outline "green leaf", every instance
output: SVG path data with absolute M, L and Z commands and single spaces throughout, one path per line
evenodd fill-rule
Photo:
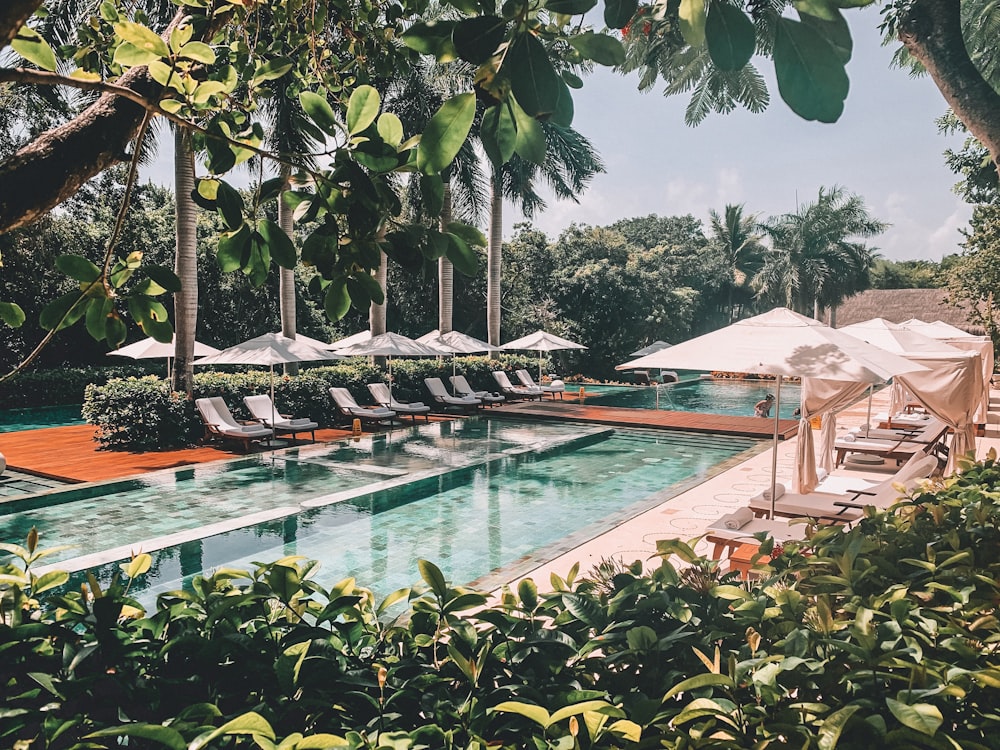
M 523 158 L 540 166 L 544 164 L 547 149 L 545 136 L 540 124 L 524 112 L 516 100 L 511 103 L 516 129 L 516 134 L 514 150 Z
M 475 276 L 479 269 L 477 254 L 459 237 L 450 233 L 445 233 L 448 240 L 448 248 L 446 254 L 449 261 L 451 261 L 455 268 L 466 276 Z
M 279 225 L 270 219 L 265 218 L 258 221 L 257 230 L 266 242 L 271 256 L 277 264 L 285 268 L 292 269 L 297 265 L 298 259 L 297 253 L 292 241 Z
M 135 578 L 146 573 L 151 568 L 152 559 L 150 555 L 146 553 L 140 553 L 126 563 L 122 563 L 120 566 L 124 574 L 131 579 Z
M 825 20 L 812 15 L 801 14 L 800 19 L 803 24 L 817 31 L 831 46 L 837 54 L 840 60 L 846 65 L 851 59 L 853 51 L 853 41 L 850 29 L 845 18 L 839 10 L 835 9 L 834 20 Z
M 534 118 L 551 119 L 561 125 L 568 126 L 572 121 L 572 107 L 568 87 L 554 69 L 544 46 L 533 34 L 523 33 L 517 37 L 506 53 L 502 70 L 509 79 L 512 92 L 525 113 Z M 570 100 L 567 122 L 566 102 L 565 98 Z
M 605 0 L 604 19 L 605 23 L 608 28 L 619 29 L 624 28 L 635 15 L 638 9 L 638 0 Z
M 456 21 L 430 21 L 414 23 L 402 36 L 402 41 L 409 48 L 421 54 L 434 55 L 439 62 L 451 62 L 458 58 L 452 40 L 452 34 Z
M 145 26 L 130 21 L 122 21 L 114 24 L 115 33 L 122 39 L 137 48 L 152 54 L 159 58 L 168 57 L 170 53 L 166 42 L 157 34 Z
M 188 745 L 188 750 L 200 750 L 218 737 L 230 735 L 250 735 L 263 737 L 273 741 L 275 737 L 272 727 L 263 717 L 254 712 L 248 712 L 230 721 L 218 728 L 200 735 Z
M 573 593 L 563 593 L 562 599 L 567 611 L 586 625 L 597 630 L 602 630 L 606 622 L 605 613 L 601 605 L 592 599 Z
M 39 317 L 39 325 L 46 330 L 60 330 L 70 326 L 78 320 L 85 312 L 86 308 L 82 301 L 81 292 L 75 291 L 63 295 L 54 300 L 43 308 Z
M 714 2 L 708 12 L 705 31 L 708 50 L 712 61 L 720 70 L 731 71 L 741 70 L 751 58 L 754 52 L 756 43 L 753 23 L 747 15 L 737 7 L 725 2 Z
M 582 79 L 578 76 L 567 70 L 564 70 L 559 73 L 568 87 L 575 89 L 581 89 L 583 85 Z
M 548 0 L 545 4 L 545 8 L 552 13 L 556 13 L 568 15 L 583 15 L 589 11 L 597 5 L 597 0 Z
M 346 280 L 342 279 L 339 281 L 335 281 L 328 286 L 324 298 L 324 308 L 330 320 L 336 321 L 341 319 L 346 315 L 350 308 L 351 300 L 347 290 Z
M 45 591 L 65 584 L 69 579 L 69 572 L 61 570 L 53 570 L 40 575 L 32 584 L 32 594 L 36 595 Z
M 793 6 L 800 16 L 807 15 L 828 21 L 834 21 L 839 13 L 839 10 L 835 4 L 829 0 L 793 0 Z
M 22 308 L 15 303 L 5 302 L 0 302 L 0 320 L 9 327 L 14 328 L 18 328 L 25 322 L 26 318 L 25 314 Z
M 481 141 L 488 157 L 495 166 L 499 166 L 509 161 L 515 151 L 518 134 L 512 107 L 506 103 L 502 103 L 486 110 L 483 115 L 480 127 L 480 135 Z
M 208 65 L 213 64 L 216 60 L 216 55 L 213 49 L 209 45 L 202 42 L 194 41 L 186 44 L 178 50 L 177 54 L 181 57 Z
M 417 167 L 423 172 L 428 174 L 441 171 L 452 162 L 467 138 L 475 116 L 476 98 L 474 93 L 470 92 L 456 96 L 444 103 L 431 119 L 424 130 L 417 154 Z
M 346 738 L 331 734 L 321 733 L 322 734 L 307 735 L 298 741 L 295 745 L 296 750 L 326 750 L 337 747 L 347 747 L 351 745 Z
M 176 293 L 181 291 L 181 281 L 172 270 L 161 266 L 151 265 L 149 266 L 144 266 L 140 269 L 151 279 L 166 291 L 172 293 Z
M 849 88 L 849 82 L 843 62 L 828 41 L 811 27 L 788 18 L 780 17 L 777 21 L 773 56 L 780 95 L 791 109 L 804 119 L 830 123 L 835 122 L 841 115 Z
M 598 34 L 589 31 L 572 37 L 568 42 L 586 58 L 604 66 L 616 66 L 622 64 L 625 59 L 625 51 L 621 41 L 605 34 Z
M 514 701 L 507 701 L 494 706 L 491 710 L 495 712 L 512 713 L 524 716 L 545 728 L 549 726 L 549 713 L 541 706 Z
M 111 727 L 94 732 L 86 736 L 85 739 L 108 737 L 135 737 L 136 739 L 147 740 L 161 744 L 172 750 L 184 750 L 188 747 L 183 735 L 175 729 L 161 725 L 136 723 L 115 727 Z
M 604 711 L 608 709 L 614 709 L 613 705 L 603 700 L 592 700 L 570 705 L 557 710 L 550 716 L 548 724 L 550 726 L 571 716 L 578 715 L 590 711 Z
M 113 308 L 113 301 L 109 298 L 91 299 L 87 305 L 85 317 L 85 326 L 88 332 L 95 341 L 103 341 L 106 336 L 106 321 Z
M 113 57 L 113 62 L 117 65 L 124 67 L 148 66 L 152 63 L 162 60 L 160 56 L 146 49 L 140 48 L 126 42 L 122 42 L 115 50 Z
M 82 283 L 88 284 L 97 280 L 101 275 L 101 269 L 89 260 L 80 256 L 70 255 L 67 254 L 58 256 L 55 262 L 57 268 L 68 276 Z
M 662 702 L 666 702 L 669 699 L 681 693 L 709 686 L 720 686 L 728 688 L 732 688 L 736 685 L 729 676 L 720 674 L 704 673 L 684 680 L 670 688 L 663 696 Z
M 655 647 L 657 643 L 657 636 L 655 631 L 649 627 L 644 625 L 628 629 L 630 630 L 626 631 L 626 640 L 630 649 L 634 651 L 643 651 L 651 649 Z
M 934 735 L 943 722 L 943 717 L 939 709 L 934 704 L 920 703 L 910 705 L 894 699 L 886 697 L 886 704 L 896 719 L 909 728 L 928 736 Z
M 270 80 L 275 80 L 282 77 L 292 69 L 294 62 L 286 57 L 277 57 L 257 66 L 251 83 L 251 87 L 257 87 L 261 84 Z
M 244 224 L 244 203 L 239 193 L 226 182 L 220 181 L 218 186 L 217 201 L 219 212 L 230 230 L 236 230 Z
M 705 33 L 706 15 L 705 0 L 681 0 L 678 13 L 680 30 L 684 39 L 691 47 L 700 48 L 705 42 Z
M 388 144 L 395 148 L 399 147 L 403 139 L 404 131 L 402 123 L 399 117 L 393 113 L 385 112 L 378 117 L 377 124 L 377 130 L 381 138 Z
M 303 110 L 312 122 L 324 132 L 329 135 L 337 135 L 337 125 L 335 113 L 326 98 L 314 92 L 304 91 L 299 94 L 299 101 Z
M 482 64 L 492 57 L 506 37 L 507 26 L 505 20 L 496 16 L 486 15 L 462 20 L 453 28 L 452 39 L 457 54 L 463 59 L 475 65 Z M 591 3 L 597 0 L 586 0 Z
M 422 578 L 430 587 L 433 593 L 440 599 L 444 600 L 447 596 L 447 585 L 444 577 L 439 568 L 429 561 L 422 559 L 418 559 L 417 563 L 420 574 Z
M 286 181 L 280 177 L 275 177 L 261 183 L 257 190 L 257 200 L 261 203 L 276 199 L 281 195 L 285 188 Z M 289 207 L 294 209 L 294 206 Z
M 360 272 L 354 275 L 363 288 L 364 287 L 370 300 L 378 305 L 384 304 L 385 300 L 384 291 L 376 278 L 368 273 Z
M 224 234 L 220 238 L 216 255 L 222 272 L 232 272 L 242 267 L 249 259 L 251 232 L 249 226 L 245 224 L 236 231 Z
M 105 339 L 108 345 L 112 348 L 118 348 L 125 341 L 127 334 L 126 326 L 119 316 L 112 314 L 105 319 Z M 144 332 L 151 335 L 151 332 L 144 327 Z M 162 339 L 157 338 L 157 340 L 162 342 Z
M 466 243 L 472 246 L 484 248 L 487 246 L 488 242 L 486 237 L 481 230 L 473 226 L 460 222 L 451 222 L 446 227 L 447 231 L 459 237 Z
M 523 608 L 528 611 L 534 611 L 538 605 L 538 592 L 537 587 L 532 579 L 524 579 L 519 582 L 517 589 L 519 599 Z
M 834 750 L 840 738 L 842 732 L 853 714 L 859 710 L 860 706 L 856 705 L 848 705 L 834 712 L 828 716 L 818 730 L 818 750 Z
M 444 182 L 439 173 L 421 175 L 420 180 L 420 193 L 428 216 L 439 216 L 443 208 L 444 196 Z
M 369 85 L 362 85 L 354 90 L 349 98 L 346 120 L 349 133 L 354 135 L 367 129 L 377 118 L 381 105 L 381 100 L 378 91 Z

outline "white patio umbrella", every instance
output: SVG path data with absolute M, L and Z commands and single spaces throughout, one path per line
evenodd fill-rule
M 776 308 L 770 312 L 740 321 L 724 328 L 618 366 L 618 370 L 645 367 L 672 369 L 715 370 L 774 375 L 777 383 L 773 436 L 771 495 L 772 515 L 775 497 L 781 383 L 783 377 L 801 377 L 850 382 L 883 382 L 895 374 L 925 369 L 904 358 L 873 346 L 785 308 Z M 812 453 L 812 437 L 806 421 L 802 419 L 799 429 L 801 453 L 807 457 Z
M 454 376 L 456 372 L 456 356 L 460 354 L 474 354 L 499 351 L 500 348 L 458 331 L 453 331 L 443 334 L 436 329 L 416 339 L 419 343 L 423 343 L 451 355 Z
M 154 338 L 150 337 L 107 353 L 110 356 L 122 356 L 137 359 L 167 359 L 167 376 L 169 380 L 171 373 L 171 362 L 175 355 L 175 348 L 176 336 L 168 343 L 157 342 Z M 220 350 L 196 341 L 194 345 L 194 356 L 198 357 L 216 354 Z
M 360 341 L 344 348 L 337 348 L 337 353 L 343 356 L 386 356 L 388 360 L 389 383 L 390 397 L 392 392 L 392 356 L 436 357 L 446 353 L 434 347 L 393 332 L 388 332 L 380 335 L 370 337 L 365 341 Z
M 343 357 L 330 351 L 315 347 L 299 339 L 289 339 L 278 333 L 269 333 L 251 339 L 195 361 L 195 365 L 234 365 L 267 366 L 270 372 L 270 395 L 273 409 L 275 408 L 274 387 L 274 365 L 295 362 L 317 361 L 342 359 Z M 276 415 L 272 413 L 272 423 Z
M 542 371 L 542 358 L 543 352 L 571 349 L 588 349 L 588 347 L 544 331 L 540 330 L 505 344 L 499 348 L 507 351 L 518 350 L 539 351 L 539 379 L 541 379 Z
M 323 348 L 329 349 L 335 351 L 359 343 L 367 341 L 371 338 L 371 330 L 363 330 L 354 334 L 325 345 Z
M 940 320 L 930 322 L 926 322 L 915 318 L 903 322 L 900 325 L 907 329 L 915 331 L 932 338 L 942 339 L 961 338 L 972 337 L 970 333 L 945 322 Z
M 657 340 L 647 346 L 642 348 L 628 356 L 640 357 L 655 353 L 664 349 L 668 348 L 673 345 L 665 341 Z

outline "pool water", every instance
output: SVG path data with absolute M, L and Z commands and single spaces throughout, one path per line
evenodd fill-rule
M 691 381 L 654 387 L 644 386 L 614 386 L 588 385 L 586 403 L 595 405 L 649 409 L 680 411 L 737 416 L 754 416 L 754 405 L 768 394 L 775 394 L 777 385 L 772 381 L 737 381 L 700 379 Z M 800 405 L 801 389 L 799 385 L 782 383 L 780 417 L 792 419 L 792 412 Z
M 760 448 L 755 440 L 654 430 L 605 428 L 471 419 L 462 422 L 469 435 L 432 433 L 429 440 L 416 440 L 411 451 L 407 439 L 391 435 L 392 445 L 359 456 L 369 467 L 402 468 L 395 460 L 385 461 L 386 449 L 398 456 L 411 475 L 350 491 L 325 492 L 305 501 L 302 493 L 275 502 L 300 501 L 297 511 L 205 537 L 191 539 L 153 552 L 153 568 L 132 590 L 148 607 L 160 592 L 179 589 L 198 573 L 221 566 L 252 567 L 252 563 L 299 554 L 322 562 L 317 580 L 326 587 L 350 575 L 381 596 L 418 580 L 416 560 L 423 557 L 439 565 L 451 582 L 493 587 L 522 574 L 647 509 L 657 505 Z M 242 492 L 256 510 L 280 482 L 245 483 Z M 357 449 L 348 445 L 335 447 L 330 454 L 310 450 L 308 460 L 339 463 L 345 452 Z M 65 519 L 52 523 L 47 538 L 49 545 L 64 543 Z M 111 563 L 97 569 L 99 578 L 108 578 L 117 566 Z M 214 507 L 218 493 L 201 489 L 202 499 Z M 494 445 L 486 455 L 471 445 L 478 441 Z M 409 462 L 432 461 L 434 468 L 421 470 Z M 106 538 L 122 542 L 116 531 L 107 530 Z M 442 422 L 428 427 L 440 430 Z
M 80 424 L 84 423 L 81 413 L 81 406 L 78 404 L 58 406 L 0 410 L 0 433 Z

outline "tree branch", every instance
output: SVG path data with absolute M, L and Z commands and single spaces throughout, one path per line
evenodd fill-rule
M 926 69 L 949 105 L 968 130 L 988 149 L 993 160 L 1000 171 L 1000 95 L 984 78 L 969 56 L 963 37 L 959 3 L 954 0 L 914 0 L 908 11 L 901 13 L 899 19 L 899 38 L 907 49 Z
M 4 0 L 5 7 L 0 13 L 0 51 L 8 46 L 18 31 L 37 8 L 42 5 L 43 0 Z

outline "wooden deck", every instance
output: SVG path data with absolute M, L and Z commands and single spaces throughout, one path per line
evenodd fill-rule
M 676 411 L 597 406 L 574 403 L 568 399 L 564 401 L 547 399 L 542 401 L 519 402 L 507 405 L 500 410 L 495 410 L 494 415 L 502 413 L 511 415 L 576 422 L 587 422 L 611 425 L 672 429 L 703 433 L 714 433 L 759 438 L 773 438 L 774 420 L 754 417 L 718 415 Z M 783 419 L 779 421 L 779 439 L 787 439 L 797 434 L 799 420 Z

